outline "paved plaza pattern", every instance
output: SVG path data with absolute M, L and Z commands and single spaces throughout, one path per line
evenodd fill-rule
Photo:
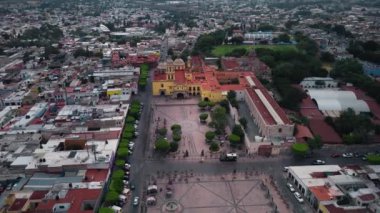
M 235 174 L 237 175 L 217 176 L 208 176 L 185 178 L 178 177 L 175 183 L 169 184 L 165 179 L 158 181 L 158 187 L 162 189 L 156 196 L 158 205 L 148 208 L 148 213 L 170 212 L 165 208 L 168 203 L 172 202 L 178 205 L 177 210 L 172 212 L 197 213 L 266 213 L 272 212 L 276 209 L 280 212 L 291 212 L 283 200 L 279 199 L 275 189 L 266 181 L 267 177 L 262 175 L 243 178 L 244 174 Z M 170 198 L 166 197 L 168 187 L 173 193 Z
M 170 129 L 171 125 L 176 124 L 180 124 L 182 128 L 182 138 L 179 144 L 179 153 L 185 152 L 187 150 L 189 152 L 189 156 L 200 156 L 203 149 L 205 153 L 208 152 L 208 146 L 205 141 L 205 133 L 211 129 L 205 124 L 201 124 L 199 118 L 200 112 L 198 105 L 198 99 L 177 100 L 173 100 L 165 101 L 167 99 L 159 98 L 154 98 L 153 112 L 153 123 L 151 133 L 154 136 L 154 132 L 157 128 L 161 128 L 165 126 L 168 130 L 168 138 L 170 142 L 171 137 L 171 133 Z

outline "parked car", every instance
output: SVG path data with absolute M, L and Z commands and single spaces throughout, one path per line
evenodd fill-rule
M 139 204 L 139 197 L 135 196 L 133 200 L 133 206 L 138 206 Z
M 294 192 L 294 195 L 296 199 L 297 199 L 299 203 L 303 203 L 304 201 L 304 200 L 299 192 Z
M 238 157 L 236 153 L 229 153 L 221 155 L 219 159 L 221 160 L 219 161 L 237 161 L 237 159 Z
M 291 192 L 295 192 L 295 190 L 292 184 L 288 183 L 287 182 L 287 186 Z
M 313 163 L 313 165 L 324 165 L 327 163 L 325 161 L 321 160 L 317 159 L 319 160 L 314 160 Z
M 342 156 L 338 153 L 334 153 L 330 156 L 333 158 L 337 158 Z
M 343 152 L 342 157 L 347 158 L 352 158 L 354 156 L 353 153 L 344 153 Z
M 130 185 L 129 184 L 130 190 L 134 190 L 135 189 L 135 185 L 131 184 Z

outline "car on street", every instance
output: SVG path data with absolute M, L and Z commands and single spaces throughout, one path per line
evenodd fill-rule
M 332 159 L 333 158 L 337 158 L 342 156 L 338 153 L 335 153 L 331 154 Z
M 319 160 L 314 160 L 312 164 L 315 165 L 324 165 L 327 163 L 325 161 L 321 160 L 317 159 Z
M 342 156 L 344 158 L 352 158 L 354 156 L 353 153 L 343 153 Z
M 288 183 L 287 182 L 287 186 L 291 192 L 295 192 L 295 190 L 292 184 Z
M 299 203 L 303 203 L 304 201 L 304 200 L 299 192 L 294 192 L 294 195 L 297 200 Z
M 135 185 L 131 184 L 130 185 L 129 184 L 130 190 L 134 190 L 135 189 Z
M 237 157 L 237 153 L 228 153 L 226 154 L 222 154 L 219 159 L 221 160 L 219 161 L 237 161 L 238 155 Z
M 136 195 L 133 199 L 133 206 L 138 206 L 139 204 L 139 197 L 137 196 Z

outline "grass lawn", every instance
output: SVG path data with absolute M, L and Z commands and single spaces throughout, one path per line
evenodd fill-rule
M 216 57 L 220 57 L 225 55 L 230 52 L 234 49 L 239 48 L 244 48 L 248 50 L 252 50 L 258 48 L 266 48 L 276 50 L 281 50 L 296 49 L 295 45 L 219 45 L 212 50 L 212 55 L 214 55 Z

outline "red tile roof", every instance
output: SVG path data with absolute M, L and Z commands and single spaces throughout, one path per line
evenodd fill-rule
M 41 191 L 34 191 L 29 199 L 32 200 L 40 200 L 44 198 L 45 196 L 49 191 L 47 190 L 43 190 Z
M 89 132 L 79 133 L 71 134 L 69 135 L 74 135 L 79 136 L 79 139 L 89 139 L 102 140 L 113 139 L 117 139 L 119 138 L 120 130 L 115 130 L 111 131 L 107 131 L 93 132 Z
M 45 202 L 40 202 L 36 209 L 36 212 L 44 212 L 48 211 L 52 212 L 52 210 L 55 204 L 66 203 L 71 203 L 70 208 L 67 213 L 89 212 L 94 212 L 90 210 L 84 212 L 81 208 L 84 201 L 90 201 L 99 199 L 101 194 L 101 189 L 70 189 L 64 198 L 58 199 L 59 200 L 52 199 Z
M 108 173 L 108 169 L 88 169 L 86 172 L 85 176 L 87 177 L 87 180 L 83 182 L 96 182 L 105 181 L 107 178 Z
M 365 208 L 359 209 L 345 209 L 342 207 L 335 206 L 334 204 L 330 204 L 328 205 L 324 205 L 324 206 L 328 211 L 330 213 L 367 213 L 367 210 Z
M 362 195 L 358 197 L 363 201 L 369 201 L 377 199 L 375 198 L 377 197 L 373 194 L 364 194 L 366 195 Z
M 176 83 L 183 84 L 186 82 L 185 73 L 185 71 L 183 70 L 177 70 L 175 73 L 175 79 Z
M 330 193 L 329 188 L 328 188 L 324 186 L 312 186 L 314 187 L 309 187 L 309 189 L 314 195 L 317 199 L 319 201 L 326 201 L 331 200 L 335 197 Z
M 297 130 L 297 134 L 295 135 L 296 139 L 313 138 L 313 136 L 308 127 L 305 127 L 307 126 L 297 124 L 296 126 Z
M 320 135 L 324 143 L 334 144 L 338 144 L 342 143 L 342 139 L 341 138 L 335 130 L 323 120 L 319 119 L 309 119 L 309 124 L 310 128 L 314 135 Z
M 29 199 L 16 199 L 13 203 L 8 209 L 8 211 L 20 211 L 21 213 L 21 210 L 25 205 L 28 200 Z

